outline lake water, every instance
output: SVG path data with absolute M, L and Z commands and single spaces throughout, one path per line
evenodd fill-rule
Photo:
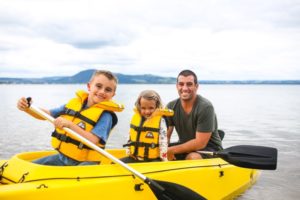
M 215 108 L 217 115 L 220 128 L 226 131 L 226 135 L 223 142 L 223 146 L 226 147 L 243 144 L 268 146 L 277 148 L 279 152 L 278 159 L 278 167 L 276 171 L 263 171 L 257 183 L 242 196 L 237 199 L 242 200 L 258 199 L 271 200 L 294 199 L 300 199 L 300 170 L 299 166 L 300 154 L 300 85 L 200 85 L 198 93 L 211 100 Z M 17 153 L 26 151 L 47 150 L 51 149 L 50 142 L 50 133 L 53 128 L 49 122 L 36 120 L 23 112 L 20 112 L 16 107 L 17 100 L 22 96 L 33 98 L 34 105 L 45 108 L 52 108 L 65 103 L 74 96 L 74 92 L 79 89 L 86 89 L 86 85 L 75 84 L 73 85 L 0 85 L 0 91 L 2 91 L 2 97 L 0 105 L 0 125 L 1 129 L 0 136 L 0 159 L 7 159 Z M 175 85 L 119 85 L 117 89 L 117 93 L 114 99 L 124 104 L 126 108 L 122 113 L 118 113 L 119 123 L 112 133 L 107 146 L 109 148 L 121 148 L 127 137 L 128 131 L 128 126 L 132 112 L 134 102 L 140 91 L 147 89 L 153 89 L 160 93 L 165 104 L 178 96 Z M 176 140 L 175 136 L 172 140 Z

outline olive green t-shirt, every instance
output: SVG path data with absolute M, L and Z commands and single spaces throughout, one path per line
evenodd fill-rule
M 218 133 L 218 127 L 216 115 L 213 106 L 210 101 L 203 97 L 199 95 L 197 95 L 196 101 L 193 107 L 191 112 L 189 114 L 185 113 L 181 105 L 180 99 L 174 100 L 168 103 L 167 108 L 174 110 L 174 116 L 168 118 L 168 126 L 174 126 L 178 135 L 180 143 L 184 143 L 190 140 L 195 139 L 196 132 L 212 132 L 212 135 L 206 147 L 210 147 L 216 150 L 222 149 L 221 139 Z

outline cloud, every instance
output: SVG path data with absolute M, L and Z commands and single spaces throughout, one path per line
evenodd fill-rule
M 182 0 L 162 1 L 155 0 L 143 1 L 133 0 L 123 1 L 113 0 L 109 1 L 85 0 L 12 0 L 0 2 L 0 76 L 15 76 L 19 77 L 69 75 L 74 74 L 81 70 L 92 68 L 107 68 L 114 72 L 136 74 L 147 73 L 168 76 L 176 76 L 181 69 L 189 68 L 198 72 L 201 79 L 300 79 L 299 71 L 300 65 L 299 57 L 300 45 L 300 2 L 296 0 L 286 1 L 260 1 L 256 0 L 236 1 L 232 0 L 210 1 L 191 0 L 187 2 Z
M 75 47 L 75 48 L 92 49 L 107 47 L 112 46 L 122 46 L 127 44 L 134 38 L 134 34 L 133 34 L 128 30 L 117 27 L 118 28 L 112 28 L 108 25 L 99 21 L 83 21 L 76 21 L 62 22 L 54 24 L 50 23 L 46 24 L 41 24 L 37 25 L 36 30 L 41 37 L 45 37 L 56 42 L 61 43 L 69 44 Z

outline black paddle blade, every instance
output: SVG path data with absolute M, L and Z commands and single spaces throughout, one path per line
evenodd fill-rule
M 205 200 L 207 199 L 192 190 L 184 186 L 174 183 L 164 181 L 152 180 L 148 178 L 145 181 L 149 186 L 155 195 L 158 200 Z
M 277 150 L 276 148 L 260 146 L 246 145 L 240 145 L 238 146 L 234 146 L 215 153 L 216 157 L 220 157 L 225 160 L 231 164 L 241 167 L 256 169 L 275 170 L 277 165 Z

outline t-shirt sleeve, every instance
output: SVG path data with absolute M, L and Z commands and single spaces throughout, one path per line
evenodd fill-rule
M 65 108 L 65 104 L 59 107 L 48 110 L 50 111 L 50 115 L 54 117 L 55 118 L 57 118 L 61 113 L 64 109 Z
M 174 126 L 175 125 L 174 120 L 172 116 L 168 117 L 165 117 L 168 128 L 170 126 Z M 173 106 L 171 101 L 170 103 L 168 103 L 166 107 L 169 109 L 173 110 L 174 108 L 174 104 Z
M 98 137 L 100 138 L 100 143 L 102 144 L 106 144 L 108 137 L 112 127 L 112 115 L 110 113 L 106 112 L 104 112 L 101 116 L 100 118 L 94 127 L 91 131 L 94 134 Z
M 214 108 L 211 106 L 209 106 L 207 107 L 201 111 L 198 117 L 197 126 L 197 131 L 202 132 L 213 132 L 215 129 L 215 115 Z

